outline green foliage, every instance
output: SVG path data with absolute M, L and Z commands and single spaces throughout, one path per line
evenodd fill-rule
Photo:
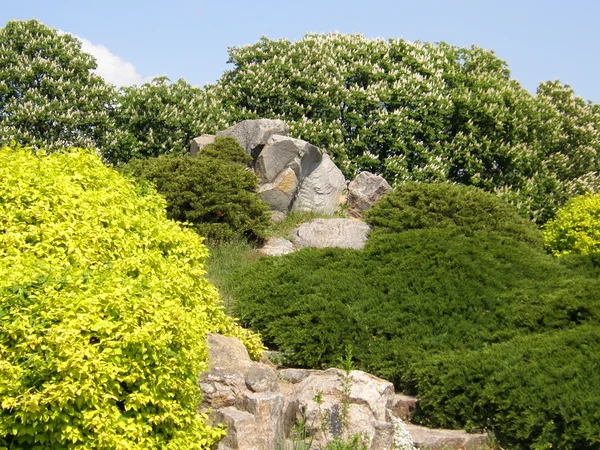
M 13 140 L 23 145 L 54 151 L 66 147 L 98 147 L 106 141 L 108 130 L 113 128 L 109 115 L 111 105 L 115 94 L 112 87 L 91 71 L 97 67 L 94 57 L 81 51 L 81 42 L 69 34 L 59 33 L 35 20 L 23 21 L 10 21 L 0 31 L 0 145 L 9 143 Z
M 111 143 L 102 150 L 104 158 L 114 164 L 124 163 L 133 158 L 156 157 L 163 154 L 172 154 L 183 155 L 188 152 L 190 139 L 202 134 L 205 117 L 201 112 L 206 109 L 207 92 L 200 88 L 191 86 L 182 79 L 169 84 L 167 77 L 157 77 L 152 82 L 139 86 L 125 87 L 121 89 L 114 115 L 117 128 L 111 137 Z
M 425 424 L 444 427 L 463 426 L 468 417 L 467 427 L 489 429 L 505 448 L 541 449 L 554 448 L 578 450 L 600 448 L 600 371 L 596 368 L 600 349 L 600 330 L 597 324 L 519 337 L 508 342 L 489 346 L 479 351 L 456 351 L 425 360 L 412 368 L 411 375 L 416 380 L 421 399 L 416 417 L 420 417 Z
M 512 79 L 506 63 L 491 52 L 477 47 L 461 48 L 443 43 L 436 44 L 412 42 L 401 39 L 368 39 L 360 35 L 310 34 L 295 42 L 262 38 L 257 44 L 229 49 L 234 69 L 225 73 L 213 91 L 220 99 L 224 111 L 207 110 L 207 116 L 222 117 L 229 121 L 260 117 L 283 119 L 290 125 L 291 134 L 326 149 L 350 179 L 359 169 L 382 173 L 388 181 L 400 184 L 406 181 L 448 181 L 475 186 L 500 195 L 539 222 L 547 221 L 567 199 L 579 193 L 600 191 L 600 161 L 595 156 L 600 148 L 600 112 L 597 107 L 575 96 L 572 89 L 557 82 L 542 83 L 534 97 Z
M 375 204 L 373 208 L 365 212 L 365 220 L 373 226 L 372 236 L 400 232 L 413 229 L 440 229 L 457 228 L 463 233 L 470 234 L 476 231 L 500 233 L 541 248 L 542 236 L 536 225 L 519 216 L 514 208 L 496 196 L 475 188 L 445 183 L 420 183 L 410 182 L 398 187 Z
M 600 195 L 586 195 L 573 198 L 560 210 L 554 219 L 545 225 L 544 234 L 545 246 L 555 255 L 563 255 L 571 253 L 585 254 L 595 252 L 600 252 Z
M 415 393 L 425 402 L 419 419 L 435 426 L 490 428 L 504 447 L 535 448 L 598 449 L 598 377 L 590 374 L 600 354 L 600 348 L 593 342 L 600 320 L 600 254 L 572 255 L 557 259 L 544 252 L 539 242 L 539 233 L 500 200 L 471 188 L 448 185 L 421 186 L 407 183 L 406 189 L 388 195 L 368 217 L 376 227 L 364 250 L 306 249 L 279 258 L 265 258 L 244 264 L 226 276 L 236 312 L 244 324 L 261 333 L 266 344 L 283 351 L 288 364 L 316 368 L 333 365 L 341 357 L 344 346 L 351 345 L 357 366 L 394 382 L 402 391 Z M 576 373 L 583 360 L 582 373 Z
M 204 279 L 207 251 L 196 234 L 165 218 L 163 198 L 146 186 L 136 186 L 111 169 L 105 167 L 97 156 L 80 150 L 48 155 L 5 146 L 0 152 L 0 448 L 163 449 L 207 449 L 223 435 L 223 430 L 207 426 L 197 409 L 201 394 L 197 379 L 199 371 L 207 369 L 204 337 L 209 331 L 241 337 L 255 358 L 262 351 L 258 337 L 243 330 L 223 312 L 216 290 Z
M 252 162 L 252 158 L 241 146 L 236 139 L 231 137 L 217 136 L 212 144 L 208 145 L 201 150 L 201 155 L 202 157 L 219 159 L 225 161 L 233 162 L 244 165 L 248 165 Z
M 188 156 L 162 155 L 157 158 L 131 160 L 122 170 L 136 177 L 151 182 L 167 201 L 167 213 L 170 218 L 191 223 L 200 235 L 216 241 L 224 241 L 242 238 L 254 240 L 264 237 L 269 224 L 268 207 L 257 195 L 257 177 L 242 164 L 220 158 L 230 156 L 239 161 L 245 152 L 233 138 L 224 138 L 216 141 L 206 153 L 194 158 Z

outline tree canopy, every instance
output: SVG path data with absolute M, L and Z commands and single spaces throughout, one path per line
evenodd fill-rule
M 28 21 L 10 21 L 0 31 L 0 143 L 8 144 L 13 140 L 20 144 L 54 151 L 66 147 L 99 147 L 106 143 L 108 129 L 112 129 L 109 115 L 114 99 L 114 88 L 93 72 L 96 67 L 96 59 L 81 50 L 81 42 L 71 35 L 61 33 L 35 20 Z
M 388 181 L 399 184 L 409 181 L 449 181 L 474 186 L 500 195 L 535 220 L 543 223 L 572 195 L 600 190 L 599 172 L 600 124 L 599 108 L 575 96 L 571 88 L 558 82 L 541 83 L 537 95 L 532 95 L 511 78 L 507 64 L 491 52 L 477 47 L 461 48 L 443 43 L 432 44 L 395 39 L 368 39 L 360 35 L 309 34 L 297 41 L 262 39 L 254 45 L 230 48 L 230 61 L 235 67 L 223 75 L 218 84 L 224 114 L 231 120 L 253 117 L 280 118 L 289 123 L 291 134 L 326 149 L 349 178 L 362 169 L 383 174 Z

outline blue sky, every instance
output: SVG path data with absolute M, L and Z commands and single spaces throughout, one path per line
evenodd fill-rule
M 255 43 L 260 37 L 298 39 L 308 32 L 324 32 L 361 33 L 368 37 L 397 38 L 434 42 L 442 41 L 461 46 L 477 45 L 492 50 L 509 65 L 513 76 L 533 93 L 540 81 L 558 79 L 572 86 L 577 94 L 586 99 L 600 103 L 600 25 L 600 2 L 593 0 L 558 1 L 554 0 L 454 0 L 450 1 L 434 0 L 390 1 L 376 0 L 352 1 L 304 0 L 295 2 L 256 0 L 171 1 L 59 0 L 18 0 L 4 3 L 0 9 L 0 27 L 12 19 L 36 19 L 86 40 L 86 49 L 94 53 L 110 81 L 119 84 L 138 83 L 157 75 L 166 75 L 172 80 L 183 78 L 196 86 L 214 82 L 231 66 L 227 64 L 227 47 Z

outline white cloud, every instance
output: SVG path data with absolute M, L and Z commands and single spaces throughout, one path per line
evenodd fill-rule
M 119 87 L 123 86 L 127 86 L 135 84 L 140 85 L 151 80 L 153 76 L 142 76 L 131 62 L 124 60 L 120 57 L 111 53 L 107 48 L 101 45 L 95 45 L 88 40 L 75 35 L 82 43 L 82 50 L 90 54 L 95 57 L 98 66 L 95 72 L 109 82 Z

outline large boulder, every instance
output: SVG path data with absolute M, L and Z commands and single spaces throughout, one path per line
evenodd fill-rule
M 225 130 L 217 132 L 217 136 L 227 136 L 234 137 L 246 151 L 250 155 L 254 158 L 258 156 L 269 139 L 274 134 L 286 136 L 288 132 L 288 127 L 282 120 L 260 119 L 254 120 L 245 120 Z
M 274 135 L 269 140 L 259 155 L 256 161 L 255 170 L 258 176 L 265 182 L 272 182 L 285 168 L 291 168 L 295 173 L 299 180 L 303 179 L 318 166 L 322 159 L 323 155 L 323 151 L 317 147 L 305 141 L 284 136 Z
M 353 216 L 360 217 L 363 211 L 369 209 L 384 195 L 392 190 L 392 188 L 383 177 L 367 172 L 360 172 L 353 181 L 349 183 L 348 190 L 348 199 L 349 213 Z
M 360 220 L 354 219 L 349 219 L 335 218 L 333 219 L 317 219 L 302 224 L 292 232 L 292 239 L 297 248 L 311 247 L 324 248 L 334 247 L 359 249 L 363 248 L 366 242 L 369 229 L 369 225 Z
M 287 168 L 277 176 L 273 182 L 268 183 L 264 183 L 259 186 L 258 193 L 260 197 L 272 210 L 287 214 L 295 198 L 299 185 L 299 181 L 293 169 Z
M 326 214 L 333 215 L 339 208 L 346 186 L 345 178 L 341 171 L 331 160 L 327 154 L 323 154 L 321 162 L 303 179 L 299 190 L 293 203 L 292 210 L 297 211 L 316 211 Z
M 298 383 L 294 384 L 287 394 L 287 404 L 285 414 L 285 425 L 286 431 L 298 421 L 304 421 L 315 438 L 316 445 L 324 445 L 332 433 L 341 432 L 339 421 L 344 407 L 343 402 L 347 402 L 347 435 L 363 433 L 370 449 L 377 450 L 389 449 L 393 440 L 393 426 L 390 422 L 389 412 L 393 402 L 394 390 L 392 383 L 378 378 L 364 372 L 355 370 L 348 373 L 338 369 L 329 369 L 310 374 Z M 323 433 L 321 424 L 326 416 L 330 420 L 326 425 L 330 433 Z M 344 386 L 349 386 L 349 392 L 345 398 Z M 314 402 L 317 394 L 321 402 Z M 374 447 L 372 443 L 377 443 L 378 447 Z M 388 443 L 384 447 L 381 443 Z

